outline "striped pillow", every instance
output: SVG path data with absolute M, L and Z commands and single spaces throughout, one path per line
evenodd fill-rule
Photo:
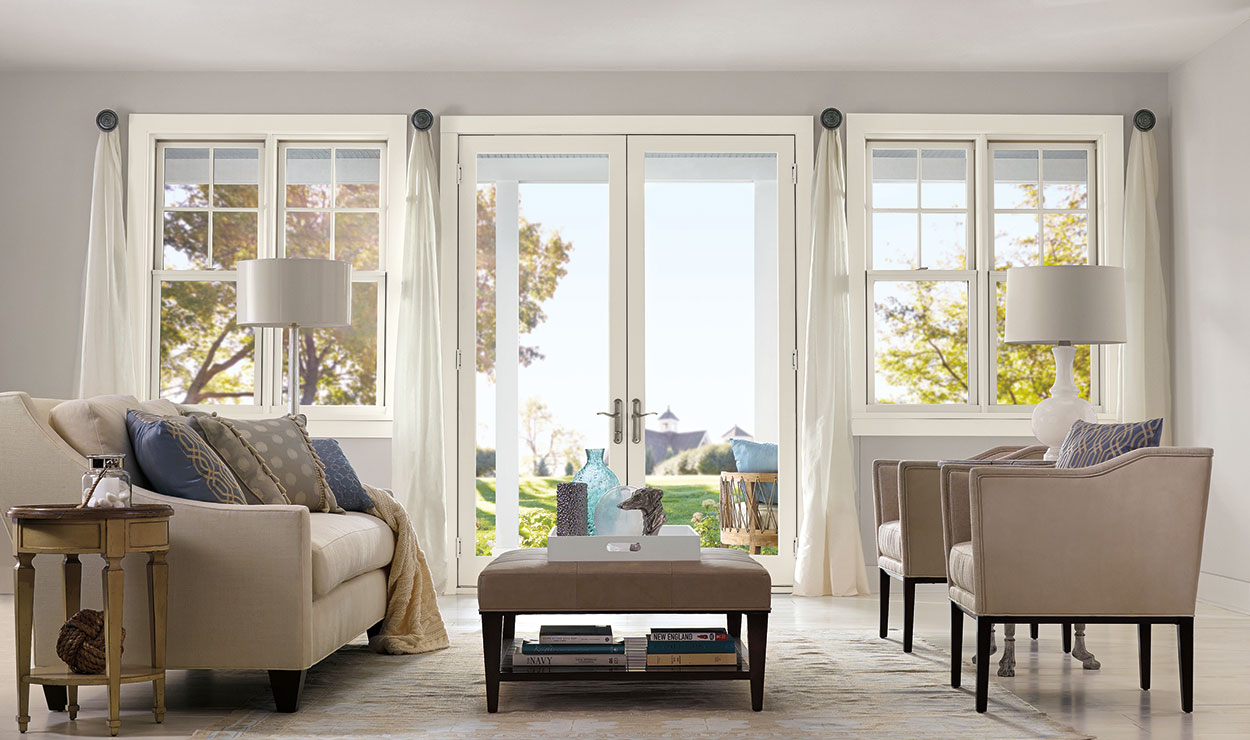
M 1136 449 L 1159 446 L 1163 424 L 1162 417 L 1148 421 L 1116 424 L 1095 424 L 1079 420 L 1075 422 L 1061 446 L 1056 468 L 1078 468 L 1096 465 Z

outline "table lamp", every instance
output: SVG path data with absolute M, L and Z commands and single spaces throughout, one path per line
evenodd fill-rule
M 1006 342 L 1013 344 L 1052 344 L 1056 365 L 1056 377 L 1049 396 L 1036 406 L 1032 415 L 1032 430 L 1037 439 L 1048 446 L 1046 459 L 1057 459 L 1058 451 L 1071 427 L 1078 419 L 1093 423 L 1098 419 L 1093 406 L 1078 395 L 1073 376 L 1075 345 L 1124 343 L 1126 339 L 1125 272 L 1117 266 L 1062 266 L 1012 267 L 1007 273 Z
M 298 414 L 300 393 L 299 372 L 299 329 L 346 327 L 351 324 L 351 266 L 348 262 L 324 259 L 271 258 L 240 261 L 237 270 L 237 325 L 249 327 L 275 327 L 288 329 L 288 398 L 290 415 Z

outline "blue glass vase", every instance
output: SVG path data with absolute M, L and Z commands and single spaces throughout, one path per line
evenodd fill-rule
M 600 499 L 606 492 L 619 485 L 619 480 L 615 473 L 607 466 L 604 460 L 605 449 L 600 448 L 586 450 L 587 462 L 573 477 L 573 482 L 584 482 L 587 487 L 588 533 L 592 535 L 598 535 L 594 523 L 594 511 Z

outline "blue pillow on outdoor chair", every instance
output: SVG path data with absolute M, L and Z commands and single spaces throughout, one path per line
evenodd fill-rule
M 732 439 L 730 442 L 738 473 L 778 473 L 778 446 L 774 443 L 762 443 L 740 439 Z

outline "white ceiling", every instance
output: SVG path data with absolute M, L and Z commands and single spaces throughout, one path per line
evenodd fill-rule
M 1167 71 L 1250 18 L 1250 0 L 614 0 L 105 0 L 0 0 L 0 70 L 201 70 L 205 71 L 522 70 L 606 71 L 611 70 L 842 70 Z

